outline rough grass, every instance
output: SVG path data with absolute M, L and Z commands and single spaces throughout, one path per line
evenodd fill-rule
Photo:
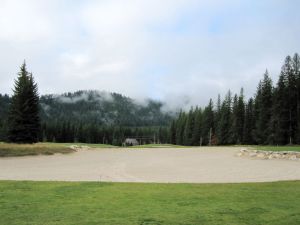
M 75 144 L 77 143 L 72 143 L 74 144 L 70 144 L 72 145 L 87 146 L 91 148 L 117 148 L 120 146 L 115 146 L 107 144 L 93 144 L 79 143 Z
M 4 143 L 0 143 L 0 157 L 9 157 L 18 156 L 39 155 L 51 155 L 56 153 L 60 153 L 64 154 L 73 152 L 76 150 L 73 150 L 67 146 L 66 145 L 52 144 L 46 143 L 26 144 L 18 144 Z
M 300 152 L 300 146 L 252 146 L 253 148 L 257 150 L 272 151 L 295 151 Z
M 188 148 L 193 146 L 184 146 L 169 144 L 147 144 L 143 145 L 129 146 L 132 148 Z
M 300 181 L 288 182 L 236 184 L 158 184 L 124 183 L 76 182 L 33 182 L 11 181 L 0 181 L 0 224 L 21 225 L 29 224 L 34 225 L 46 224 L 51 225 L 85 224 L 94 225 L 98 224 L 117 225 L 146 225 L 168 224 L 173 225 L 194 224 L 217 225 L 226 224 L 249 225 L 264 224 L 281 225 L 285 224 L 294 225 L 300 224 Z
M 87 146 L 91 148 L 109 148 L 113 147 L 116 148 L 116 146 L 114 146 L 106 144 L 98 144 L 76 143 L 58 143 L 44 142 L 33 144 L 15 144 L 0 142 L 0 157 L 26 156 L 31 155 L 51 155 L 57 153 L 61 153 L 63 154 L 75 152 L 76 151 L 70 148 L 72 145 L 83 146 Z
M 119 146 L 115 146 L 108 144 L 97 144 L 81 143 L 56 143 L 48 142 L 44 142 L 44 144 L 48 144 L 50 146 L 64 146 L 69 147 L 74 145 L 79 146 L 87 146 L 91 148 L 116 148 Z
M 272 151 L 300 151 L 300 146 L 269 146 L 251 145 L 233 145 L 232 147 L 246 147 L 257 150 Z M 199 146 L 185 146 L 169 144 L 145 144 L 147 145 L 143 145 L 131 146 L 131 148 L 195 148 L 199 147 L 202 148 Z M 226 147 L 230 147 L 232 146 L 211 146 L 214 147 L 220 147 L 218 148 Z M 211 147 L 209 146 L 203 146 L 206 147 Z
M 75 151 L 69 147 L 73 145 L 82 146 L 87 146 L 91 148 L 117 148 L 119 147 L 107 144 L 99 144 L 77 143 L 53 143 L 47 142 L 32 144 L 12 144 L 8 143 L 0 142 L 0 157 L 24 156 L 33 155 L 51 155 L 57 153 L 70 153 Z M 243 146 L 248 147 L 253 149 L 269 151 L 300 151 L 300 146 Z M 191 148 L 195 146 L 184 146 L 168 144 L 147 144 L 145 145 L 131 146 L 131 148 Z M 223 146 L 216 146 L 221 148 Z M 234 146 L 237 147 L 239 146 Z

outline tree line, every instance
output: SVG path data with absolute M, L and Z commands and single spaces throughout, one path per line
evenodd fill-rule
M 293 57 L 287 56 L 282 67 L 277 83 L 274 85 L 267 70 L 264 74 L 263 79 L 259 82 L 255 96 L 246 101 L 242 88 L 239 94 L 233 94 L 230 89 L 222 101 L 220 95 L 215 105 L 211 99 L 205 108 L 197 107 L 192 107 L 189 112 L 180 111 L 179 117 L 172 121 L 170 128 L 170 142 L 174 144 L 191 146 L 208 145 L 252 144 L 267 145 L 277 145 L 300 144 L 300 64 L 299 55 L 296 53 Z
M 96 143 L 109 144 L 117 146 L 121 146 L 126 138 L 140 138 L 142 137 L 149 138 L 140 144 L 149 144 L 154 142 L 157 143 L 169 143 L 169 127 L 155 127 L 151 126 L 141 127 L 108 126 L 99 126 L 95 124 L 76 124 L 69 121 L 58 121 L 53 123 L 43 123 L 41 128 L 42 132 L 40 134 L 39 140 L 45 142 L 74 143 L 72 142 L 89 143 Z
M 166 143 L 170 140 L 168 134 L 169 130 L 168 125 L 172 118 L 169 114 L 162 111 L 163 104 L 157 101 L 149 100 L 142 104 L 140 104 L 129 98 L 116 93 L 110 93 L 94 91 L 80 91 L 58 95 L 46 95 L 39 97 L 38 92 L 37 85 L 34 81 L 32 74 L 27 71 L 26 63 L 24 62 L 21 67 L 16 80 L 12 97 L 0 94 L 0 141 L 5 141 L 17 143 L 34 143 L 39 141 L 56 142 L 64 142 L 101 143 L 105 144 L 122 145 L 126 137 L 149 137 L 143 140 L 145 144 L 155 140 L 156 143 Z
M 299 56 L 297 52 L 293 57 L 287 56 L 282 67 L 277 83 L 274 86 L 267 70 L 264 74 L 263 79 L 259 82 L 255 96 L 246 101 L 242 88 L 239 94 L 233 94 L 230 90 L 222 100 L 220 94 L 215 105 L 211 99 L 206 107 L 193 107 L 187 112 L 182 111 L 178 113 L 178 117 L 168 124 L 172 116 L 161 111 L 162 103 L 152 101 L 146 106 L 137 105 L 130 99 L 118 94 L 112 94 L 109 101 L 97 101 L 102 96 L 95 92 L 83 92 L 69 93 L 61 97 L 68 102 L 63 102 L 52 96 L 43 96 L 39 99 L 37 85 L 34 81 L 32 74 L 27 71 L 25 62 L 21 67 L 18 77 L 15 82 L 14 93 L 12 97 L 5 95 L 0 95 L 0 140 L 21 143 L 33 143 L 38 141 L 99 143 L 121 145 L 125 137 L 150 137 L 158 143 L 168 143 L 190 146 L 209 145 L 250 144 L 275 145 L 300 144 L 300 63 Z

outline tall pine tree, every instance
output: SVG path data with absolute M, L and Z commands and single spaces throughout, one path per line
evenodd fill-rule
M 288 134 L 289 128 L 289 111 L 287 99 L 288 95 L 287 92 L 287 88 L 284 74 L 281 71 L 277 85 L 274 91 L 274 100 L 273 109 L 272 122 L 274 129 L 274 144 L 277 144 L 282 145 L 287 144 L 289 140 L 288 136 L 290 135 Z
M 225 97 L 225 98 L 221 106 L 220 113 L 220 119 L 218 127 L 217 137 L 218 139 L 218 143 L 221 144 L 225 145 L 227 144 L 231 144 L 232 130 L 231 126 L 232 124 L 232 115 L 231 117 L 232 109 L 232 95 L 230 90 L 229 90 Z
M 194 146 L 198 146 L 202 144 L 201 134 L 202 124 L 202 109 L 197 107 L 194 113 L 195 120 L 195 124 L 193 132 L 192 141 L 192 142 Z
M 40 129 L 39 106 L 39 100 L 37 84 L 35 82 L 31 73 L 27 72 L 26 63 L 24 62 L 21 67 L 18 76 L 17 80 L 15 80 L 15 84 L 12 98 L 9 111 L 9 120 L 8 141 L 16 143 L 34 143 L 38 141 L 38 138 Z
M 296 136 L 296 142 L 299 143 L 300 143 L 300 59 L 298 54 L 296 52 L 295 54 L 292 61 L 292 69 L 294 74 L 295 74 L 297 90 L 297 113 L 296 111 L 297 119 Z
M 231 143 L 234 144 L 242 144 L 243 142 L 243 136 L 244 124 L 245 108 L 244 99 L 243 88 L 242 88 L 239 96 L 235 95 L 233 100 L 232 117 L 232 123 L 231 132 L 232 130 Z
M 254 103 L 252 98 L 250 98 L 247 105 L 246 104 L 245 115 L 244 123 L 243 140 L 243 144 L 255 144 L 254 134 L 255 130 L 255 122 L 254 107 Z
M 288 118 L 289 125 L 288 132 L 289 138 L 288 143 L 291 144 L 295 143 L 297 126 L 297 86 L 296 75 L 293 70 L 292 62 L 292 58 L 289 56 L 287 56 L 283 68 L 283 72 L 286 77 L 287 83 L 287 97 L 289 97 L 285 100 L 288 102 L 288 109 L 289 113 Z
M 203 123 L 201 135 L 203 138 L 203 144 L 208 144 L 206 145 L 212 144 L 211 141 L 214 134 L 215 129 L 214 124 L 214 105 L 212 99 L 210 99 L 209 103 L 205 108 L 203 112 Z
M 272 81 L 269 75 L 267 70 L 264 75 L 264 79 L 259 83 L 258 90 L 256 96 L 255 106 L 256 110 L 256 139 L 259 145 L 260 144 L 268 144 L 271 133 L 271 122 L 272 110 L 273 90 Z

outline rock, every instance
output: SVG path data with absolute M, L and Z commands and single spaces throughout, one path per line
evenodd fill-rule
M 292 155 L 288 158 L 291 160 L 297 160 L 297 157 L 294 155 Z
M 266 158 L 266 155 L 263 153 L 258 153 L 257 156 L 258 158 L 262 158 L 262 159 Z
M 271 151 L 253 150 L 249 150 L 244 148 L 240 150 L 240 152 L 236 155 L 240 157 L 244 156 L 248 156 L 252 158 L 267 159 L 279 159 L 296 160 L 300 160 L 300 152 L 286 151 L 281 152 Z
M 237 156 L 241 157 L 241 156 L 245 155 L 241 152 L 240 152 L 236 154 L 238 155 Z
M 72 150 L 76 150 L 77 151 L 79 147 L 80 146 L 75 145 L 71 145 L 70 147 Z

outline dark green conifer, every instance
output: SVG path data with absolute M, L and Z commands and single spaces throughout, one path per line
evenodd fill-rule
M 192 136 L 192 143 L 194 146 L 198 146 L 202 144 L 201 142 L 202 140 L 201 136 L 202 124 L 202 109 L 197 107 L 194 113 L 195 122 L 194 127 L 193 133 Z
M 274 99 L 273 112 L 272 121 L 274 129 L 274 140 L 275 144 L 283 145 L 288 143 L 288 139 L 289 123 L 289 111 L 287 99 L 288 95 L 287 88 L 285 80 L 284 75 L 282 72 L 281 74 L 274 92 Z
M 232 123 L 232 115 L 231 117 L 232 109 L 232 102 L 231 91 L 228 91 L 227 95 L 226 95 L 224 100 L 221 106 L 220 113 L 220 119 L 218 127 L 218 143 L 224 145 L 229 144 L 231 143 L 231 139 L 230 137 L 232 136 L 231 131 L 232 131 L 231 127 Z
M 15 80 L 15 84 L 9 112 L 9 123 L 8 138 L 10 142 L 19 143 L 33 143 L 37 142 L 40 130 L 39 105 L 39 99 L 37 85 L 34 80 L 32 74 L 28 72 L 26 66 L 25 61 L 20 69 L 18 76 L 19 77 Z
M 259 84 L 256 96 L 255 104 L 256 116 L 256 139 L 259 145 L 260 144 L 268 144 L 270 135 L 271 135 L 271 122 L 272 110 L 273 90 L 272 81 L 269 75 L 268 71 L 266 71 L 263 79 Z
M 255 130 L 255 122 L 254 107 L 254 103 L 252 98 L 250 98 L 247 105 L 246 104 L 245 115 L 244 125 L 243 138 L 243 144 L 251 144 L 249 145 L 255 144 L 254 134 Z

